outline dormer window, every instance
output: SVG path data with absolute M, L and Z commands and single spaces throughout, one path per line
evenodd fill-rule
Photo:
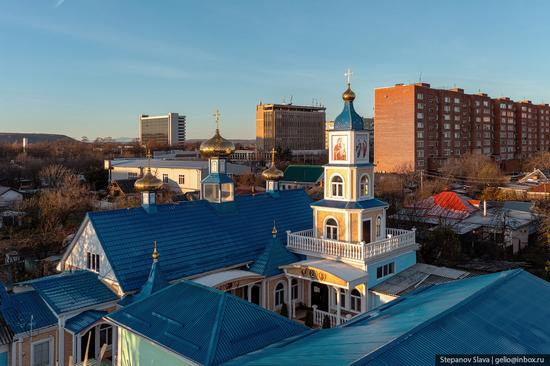
M 368 175 L 363 175 L 360 180 L 360 196 L 364 197 L 369 195 L 369 179 Z
M 343 178 L 337 175 L 332 178 L 331 183 L 331 195 L 334 197 L 342 198 L 343 196 Z

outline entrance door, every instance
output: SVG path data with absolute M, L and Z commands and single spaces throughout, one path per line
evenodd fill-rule
M 317 305 L 319 310 L 328 311 L 328 305 L 329 299 L 328 286 L 324 284 L 321 284 L 317 282 L 311 282 L 311 305 Z
M 363 222 L 363 240 L 365 243 L 369 243 L 371 240 L 371 220 L 366 220 L 364 221 Z
M 256 285 L 253 285 L 251 289 L 251 302 L 257 305 L 260 305 L 260 286 Z

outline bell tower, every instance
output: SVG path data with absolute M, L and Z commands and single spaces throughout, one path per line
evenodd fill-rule
M 329 145 L 329 163 L 324 166 L 324 199 L 313 204 L 315 233 L 318 237 L 355 243 L 375 241 L 384 238 L 387 203 L 380 201 L 374 197 L 374 166 L 369 160 L 369 130 L 365 129 L 363 119 L 354 109 L 355 94 L 351 88 L 351 69 L 345 73 L 347 77 L 347 89 L 342 96 L 344 103 L 342 112 L 336 117 L 333 130 L 328 131 Z

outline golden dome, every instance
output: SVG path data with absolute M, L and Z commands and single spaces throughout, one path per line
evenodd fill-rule
M 219 132 L 219 129 L 216 129 L 216 132 L 214 136 L 208 140 L 204 141 L 200 146 L 200 151 L 202 156 L 207 158 L 215 156 L 227 156 L 232 154 L 235 150 L 235 145 L 230 141 L 222 137 Z
M 342 97 L 345 102 L 352 102 L 355 98 L 355 94 L 351 89 L 350 85 L 348 82 L 348 87 L 346 91 L 343 93 Z
M 163 182 L 159 179 L 154 176 L 151 171 L 151 155 L 148 151 L 147 157 L 148 161 L 148 165 L 146 174 L 134 183 L 134 188 L 138 191 L 155 191 L 161 189 L 163 186 Z
M 217 156 L 227 156 L 232 154 L 235 150 L 235 145 L 230 141 L 222 137 L 219 132 L 219 111 L 216 111 L 216 131 L 214 136 L 208 140 L 204 141 L 200 146 L 200 151 L 202 156 L 206 158 Z
M 152 173 L 149 167 L 146 174 L 141 178 L 137 180 L 134 184 L 134 188 L 139 191 L 153 191 L 161 189 L 163 186 L 163 182 L 159 179 L 155 177 Z
M 279 180 L 283 178 L 284 174 L 281 170 L 277 169 L 275 165 L 275 149 L 272 149 L 271 154 L 272 152 L 272 157 L 271 166 L 267 169 L 262 172 L 262 177 L 266 180 L 278 181 Z
M 155 240 L 154 243 L 154 250 L 152 255 L 152 259 L 155 261 L 157 261 L 159 258 L 159 254 L 157 250 L 157 244 Z

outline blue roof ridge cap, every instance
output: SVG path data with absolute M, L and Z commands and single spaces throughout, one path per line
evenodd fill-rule
M 475 300 L 488 291 L 500 286 L 506 281 L 518 275 L 523 272 L 523 269 L 515 269 L 513 270 L 498 272 L 504 274 L 502 277 L 496 279 L 492 282 L 482 287 L 456 304 L 444 310 L 438 314 L 419 324 L 410 330 L 376 349 L 370 353 L 356 360 L 349 364 L 350 366 L 367 364 L 374 359 L 408 339 L 412 335 L 423 329 L 444 317 L 454 312 Z M 406 299 L 423 289 L 418 289 L 406 295 Z M 446 283 L 440 284 L 433 284 L 430 288 L 441 285 Z
M 208 347 L 207 358 L 204 363 L 205 366 L 211 366 L 215 358 L 218 345 L 219 344 L 218 339 L 219 334 L 223 323 L 223 319 L 225 314 L 225 308 L 227 297 L 227 293 L 224 292 L 220 297 L 215 322 L 215 329 L 210 340 L 210 343 Z

